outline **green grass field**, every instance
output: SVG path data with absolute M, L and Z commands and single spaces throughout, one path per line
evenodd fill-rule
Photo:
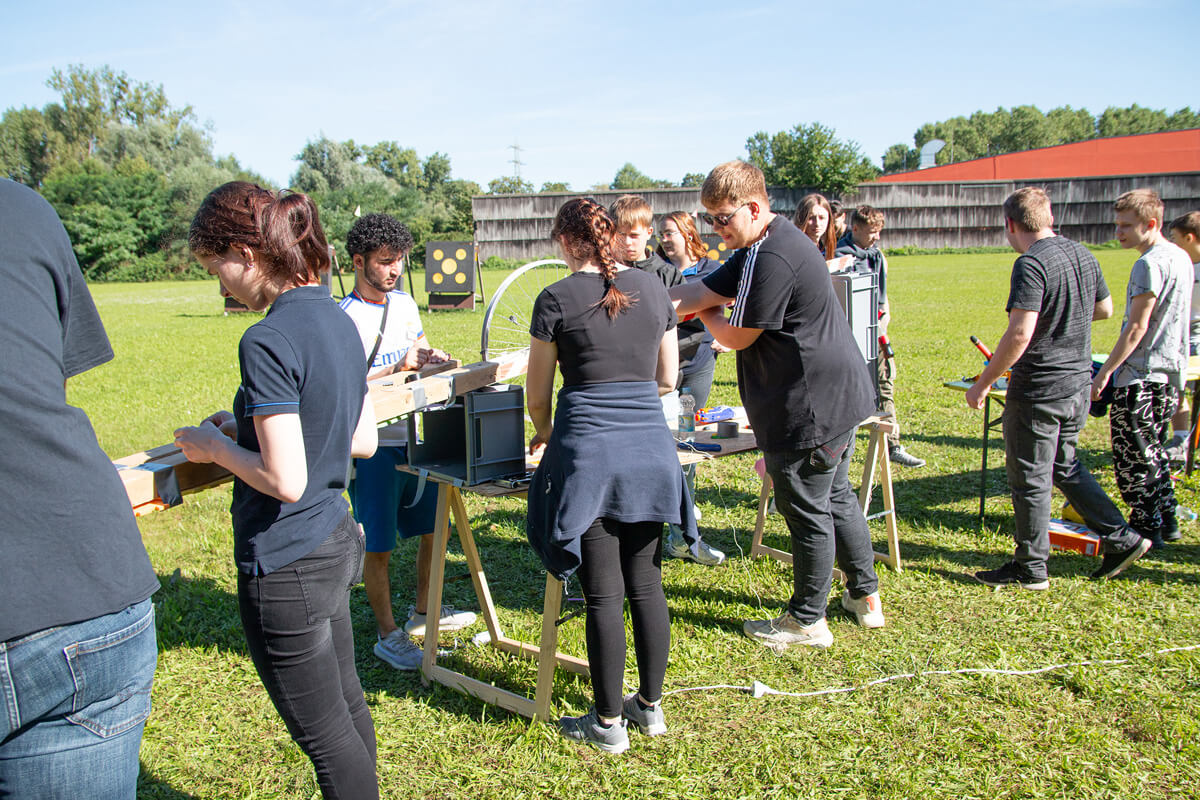
M 895 472 L 904 572 L 879 568 L 888 627 L 878 632 L 859 629 L 832 601 L 829 616 L 836 643 L 829 651 L 774 654 L 740 635 L 742 619 L 776 615 L 791 590 L 790 567 L 740 555 L 748 548 L 758 487 L 751 454 L 701 465 L 697 481 L 704 537 L 731 556 L 720 568 L 671 561 L 664 564 L 664 582 L 673 620 L 665 707 L 670 735 L 651 739 L 634 734 L 630 753 L 615 759 L 560 739 L 552 725 L 531 722 L 385 666 L 371 654 L 374 626 L 361 586 L 352 594 L 359 672 L 375 719 L 382 795 L 389 798 L 660 797 L 733 798 L 1095 798 L 1192 796 L 1200 778 L 1200 650 L 1155 654 L 1157 650 L 1200 644 L 1194 594 L 1200 570 L 1200 528 L 1188 522 L 1183 541 L 1148 556 L 1111 584 L 1088 581 L 1096 559 L 1061 553 L 1052 556 L 1050 592 L 991 592 L 964 575 L 970 570 L 999 565 L 1011 551 L 1012 514 L 998 448 L 988 475 L 987 527 L 977 525 L 981 416 L 941 383 L 978 372 L 982 360 L 967 339 L 973 332 L 993 347 L 1003 329 L 1011 254 L 900 256 L 891 260 L 892 338 L 901 364 L 896 393 L 907 448 L 928 461 L 926 468 Z M 156 595 L 160 657 L 142 757 L 140 796 L 151 798 L 305 798 L 316 794 L 311 768 L 275 714 L 247 656 L 236 607 L 227 486 L 188 497 L 182 506 L 141 518 L 141 531 L 163 587 Z M 173 428 L 230 405 L 238 380 L 235 343 L 256 316 L 224 316 L 214 282 L 92 286 L 118 358 L 70 382 L 69 399 L 89 412 L 103 447 L 113 458 L 168 441 Z M 502 621 L 511 636 L 537 638 L 544 573 L 524 539 L 522 502 L 467 497 L 474 528 Z M 535 667 L 470 644 L 471 631 L 443 641 L 449 666 L 517 691 L 532 691 Z M 482 311 L 423 313 L 429 340 L 468 361 L 476 360 Z M 1026 676 L 989 674 L 919 675 L 852 691 L 815 697 L 753 696 L 739 688 L 757 680 L 783 692 L 855 687 L 890 675 L 979 668 L 1030 670 L 1059 664 L 1071 665 Z M 1118 308 L 1117 318 L 1095 325 L 1094 350 L 1106 352 L 1118 333 L 1130 252 L 1099 253 Z M 1091 422 L 1081 443 L 1086 460 L 1115 498 L 1106 419 Z M 591 702 L 589 683 L 560 671 L 555 684 L 555 713 L 581 713 Z M 414 543 L 407 541 L 394 555 L 393 586 L 400 611 L 412 600 Z M 738 402 L 732 358 L 723 357 L 711 402 Z M 579 617 L 561 626 L 561 649 L 584 655 L 583 624 Z M 468 580 L 448 583 L 448 599 L 460 606 L 476 608 Z M 1194 479 L 1178 484 L 1182 504 L 1200 506 Z M 785 547 L 784 525 L 772 516 L 768 542 Z M 464 572 L 461 555 L 452 542 L 450 573 Z M 626 680 L 637 681 L 631 646 Z M 503 273 L 484 274 L 490 292 Z

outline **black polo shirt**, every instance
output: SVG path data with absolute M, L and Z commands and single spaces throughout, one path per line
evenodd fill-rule
M 233 412 L 238 424 L 237 444 L 249 450 L 260 452 L 253 417 L 284 413 L 300 414 L 308 474 L 306 490 L 296 503 L 284 503 L 235 479 L 231 510 L 235 542 L 235 558 L 239 570 L 252 574 L 268 574 L 312 552 L 331 533 L 349 509 L 342 493 L 348 485 L 351 440 L 361 412 L 366 386 L 366 368 L 361 341 L 353 321 L 332 300 L 326 287 L 304 286 L 281 293 L 264 318 L 248 329 L 240 341 L 239 354 L 242 382 L 235 396 Z
M 85 412 L 66 403 L 65 380 L 113 359 L 113 352 L 62 225 L 49 204 L 32 190 L 9 180 L 0 180 L 0 348 L 0 512 L 0 641 L 117 612 L 150 596 L 159 585 L 145 550 L 125 491 L 110 458 L 101 449 Z
M 782 216 L 773 218 L 763 238 L 749 247 L 737 250 L 719 269 L 703 279 L 706 286 L 722 296 L 736 298 L 730 323 L 738 327 L 763 329 L 759 337 L 748 347 L 737 352 L 739 392 L 760 447 L 766 451 L 783 451 L 816 447 L 854 427 L 875 410 L 871 377 L 833 290 L 825 260 L 809 238 Z

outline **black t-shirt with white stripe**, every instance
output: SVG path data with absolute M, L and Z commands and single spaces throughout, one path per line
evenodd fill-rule
M 735 326 L 763 330 L 754 343 L 736 354 L 740 394 L 760 447 L 768 451 L 784 451 L 816 447 L 853 428 L 874 411 L 874 394 L 868 368 L 855 342 L 843 310 L 836 299 L 825 261 L 811 240 L 785 218 L 777 216 L 769 223 L 765 236 L 750 247 L 737 250 L 722 267 L 703 279 L 706 286 L 722 296 L 736 298 L 730 322 Z

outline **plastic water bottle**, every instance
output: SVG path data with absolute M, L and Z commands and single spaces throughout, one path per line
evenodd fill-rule
M 689 388 L 685 388 L 680 392 L 679 399 L 679 414 L 677 430 L 680 435 L 694 433 L 695 429 L 695 399 Z

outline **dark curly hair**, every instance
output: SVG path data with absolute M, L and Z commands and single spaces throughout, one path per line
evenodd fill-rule
M 405 256 L 414 248 L 414 239 L 408 227 L 390 215 L 378 213 L 372 213 L 357 219 L 347 235 L 346 246 L 349 256 L 360 255 L 366 256 L 380 249 L 385 248 L 401 256 Z

